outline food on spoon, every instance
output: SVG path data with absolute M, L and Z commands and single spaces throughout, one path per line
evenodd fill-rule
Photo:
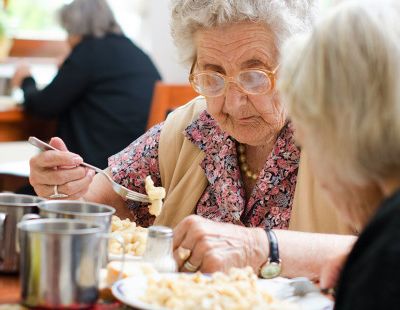
M 111 225 L 111 235 L 119 235 L 123 238 L 125 245 L 125 253 L 130 255 L 139 256 L 143 255 L 146 247 L 147 235 L 147 229 L 136 225 L 136 223 L 129 220 L 128 218 L 123 220 L 116 216 L 112 216 Z M 123 249 L 119 242 L 114 239 L 110 239 L 109 244 L 109 253 L 114 254 L 122 254 Z
M 150 201 L 149 209 L 149 213 L 156 216 L 159 216 L 161 212 L 162 208 L 162 199 L 165 198 L 166 194 L 165 189 L 162 187 L 155 187 L 154 184 L 153 179 L 152 181 L 151 176 L 147 176 L 145 180 L 145 189 Z

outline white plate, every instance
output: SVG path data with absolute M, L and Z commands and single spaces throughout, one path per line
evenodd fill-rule
M 311 293 L 301 297 L 283 297 L 288 296 L 291 289 L 288 283 L 290 280 L 283 278 L 277 278 L 270 280 L 258 280 L 258 285 L 259 285 L 267 289 L 270 294 L 282 300 L 286 300 L 298 305 L 301 310 L 331 310 L 333 307 L 333 302 L 321 294 L 319 293 Z M 144 310 L 167 310 L 164 308 L 156 307 L 140 300 L 140 297 L 144 295 L 147 288 L 147 277 L 143 276 L 123 279 L 117 282 L 112 286 L 112 293 L 120 301 L 129 306 Z M 175 278 L 180 274 L 176 273 L 168 273 L 163 275 L 171 278 Z
M 108 255 L 108 259 L 111 261 L 122 261 L 122 254 L 117 254 L 109 253 Z M 128 254 L 125 255 L 125 260 L 128 261 L 140 261 L 142 260 L 142 256 L 136 256 Z

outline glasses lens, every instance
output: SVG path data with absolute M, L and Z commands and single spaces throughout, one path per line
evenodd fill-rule
M 266 92 L 270 90 L 271 86 L 271 82 L 270 79 L 267 74 L 261 71 L 255 70 L 249 70 L 241 73 L 238 77 L 238 81 L 244 89 L 248 92 L 252 94 L 261 94 Z
M 223 93 L 224 85 L 224 78 L 216 74 L 210 73 L 200 73 L 194 75 L 192 80 L 195 87 L 195 89 L 199 94 L 212 97 L 213 96 L 218 96 L 222 94 Z

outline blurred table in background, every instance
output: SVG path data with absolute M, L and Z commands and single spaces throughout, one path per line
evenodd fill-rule
M 34 155 L 32 150 L 27 147 L 27 142 L 22 142 L 27 140 L 30 135 L 35 136 L 43 140 L 48 140 L 50 137 L 55 135 L 56 129 L 56 121 L 45 121 L 28 115 L 19 107 L 15 107 L 5 111 L 0 111 L 0 191 L 14 191 L 28 184 L 29 158 Z
M 40 151 L 25 141 L 18 141 L 16 142 L 0 142 L 0 191 L 11 191 L 13 192 L 28 184 L 29 170 L 29 159 Z
M 0 142 L 11 141 L 25 141 L 30 136 L 36 136 L 41 139 L 45 140 L 54 135 L 56 128 L 56 120 L 45 120 L 26 114 L 21 107 L 15 105 L 7 109 L 1 110 L 1 98 L 0 100 Z
M 42 88 L 51 82 L 57 71 L 57 67 L 54 59 L 38 58 L 9 58 L 0 64 L 0 191 L 14 191 L 28 184 L 28 179 L 29 167 L 28 163 L 29 159 L 33 154 L 23 143 L 8 143 L 18 141 L 26 141 L 29 136 L 35 136 L 43 140 L 47 140 L 56 134 L 56 120 L 45 120 L 25 113 L 19 103 L 22 98 L 17 98 L 14 93 L 11 93 L 10 80 L 14 73 L 16 66 L 20 61 L 29 64 L 32 69 L 32 74 Z

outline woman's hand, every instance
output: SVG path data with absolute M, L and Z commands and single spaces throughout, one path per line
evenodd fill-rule
M 39 196 L 48 198 L 54 194 L 54 188 L 56 184 L 58 193 L 68 195 L 67 199 L 80 199 L 87 191 L 95 173 L 93 170 L 78 166 L 84 161 L 80 156 L 68 151 L 63 141 L 59 138 L 52 138 L 49 144 L 61 151 L 53 151 L 53 150 L 42 152 L 30 159 L 30 182 Z
M 324 266 L 322 267 L 320 281 L 320 287 L 323 289 L 335 288 L 344 265 L 347 259 L 348 255 L 348 253 L 344 253 L 346 254 L 341 254 L 333 257 L 329 259 L 328 260 Z
M 12 79 L 11 83 L 13 87 L 21 87 L 22 83 L 22 81 L 26 78 L 31 76 L 30 68 L 29 65 L 25 64 L 19 64 L 16 68 L 14 75 Z
M 174 254 L 179 266 L 180 271 L 195 271 L 185 268 L 185 262 L 189 262 L 189 266 L 195 267 L 202 272 L 209 273 L 217 271 L 227 271 L 232 267 L 240 267 L 251 266 L 257 273 L 261 265 L 267 260 L 268 254 L 268 242 L 266 234 L 262 229 L 256 228 L 248 228 L 231 224 L 219 223 L 205 219 L 196 215 L 190 215 L 179 223 L 174 230 Z M 190 250 L 190 256 L 187 258 L 181 256 L 182 249 L 186 249 Z

